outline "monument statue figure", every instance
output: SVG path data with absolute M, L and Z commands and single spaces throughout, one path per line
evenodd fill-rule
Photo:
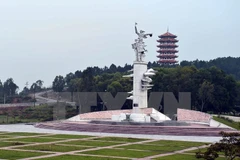
M 137 27 L 137 23 L 135 23 L 135 32 L 138 36 L 139 39 L 146 39 L 148 35 L 149 36 L 152 37 L 152 34 L 148 33 L 149 34 L 145 34 L 145 31 L 141 30 L 139 31 L 141 32 L 138 32 Z
M 131 45 L 133 46 L 131 47 L 135 50 L 136 56 L 136 61 L 143 61 L 143 59 L 141 58 L 145 57 L 145 52 L 147 52 L 147 50 L 145 48 L 146 46 L 143 40 L 144 39 L 148 38 L 146 37 L 148 36 L 152 37 L 152 34 L 145 34 L 145 31 L 141 30 L 139 31 L 141 32 L 138 32 L 137 27 L 137 23 L 135 23 L 135 33 L 139 36 L 137 37 L 139 38 L 135 39 L 135 43 Z

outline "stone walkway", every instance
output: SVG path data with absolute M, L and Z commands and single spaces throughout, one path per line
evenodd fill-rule
M 86 132 L 68 131 L 54 130 L 48 129 L 36 128 L 32 125 L 18 124 L 10 124 L 8 125 L 0 125 L 0 133 L 1 131 L 14 132 L 21 132 L 40 133 L 44 133 L 61 134 L 80 135 L 102 136 L 124 137 L 135 138 L 153 139 L 158 140 L 162 139 L 163 140 L 177 140 L 184 141 L 203 142 L 210 142 L 210 143 L 214 142 L 218 142 L 221 138 L 222 137 L 216 137 L 192 136 L 174 136 L 160 135 L 134 134 L 123 134 L 111 133 L 91 132 Z
M 147 160 L 150 159 L 148 160 L 155 158 L 163 157 L 164 156 L 168 156 L 176 154 L 181 154 L 185 152 L 194 150 L 208 147 L 210 145 L 202 145 L 204 146 L 192 147 L 185 149 L 172 152 L 160 154 L 156 155 L 143 158 L 137 159 L 140 160 Z
M 82 154 L 82 152 L 99 150 L 102 149 L 113 149 L 111 148 L 118 149 L 122 149 L 120 148 L 114 148 L 124 146 L 135 144 L 142 144 L 150 142 L 159 141 L 155 139 L 150 139 L 152 140 L 146 140 L 138 142 L 124 142 L 123 144 L 119 144 L 108 146 L 106 146 L 91 148 L 80 150 L 71 151 L 67 152 L 60 152 L 46 151 L 26 150 L 29 152 L 34 152 L 49 153 L 49 155 L 37 156 L 35 157 L 25 158 L 21 160 L 33 160 L 42 158 L 46 158 L 59 156 L 64 155 L 71 155 L 88 156 L 97 157 L 110 158 L 129 159 L 135 159 L 137 158 L 126 157 L 113 156 L 103 155 L 96 155 L 86 154 Z M 39 142 L 18 146 L 0 147 L 0 149 L 10 150 L 19 151 L 27 151 L 23 149 L 21 149 L 22 147 L 38 145 L 51 144 L 73 141 L 78 140 L 91 140 L 96 138 L 98 137 L 86 137 L 88 138 L 72 139 L 67 139 L 61 140 L 59 137 L 59 141 L 47 142 L 37 143 Z M 208 146 L 209 145 L 205 145 L 197 147 L 192 147 L 185 149 L 173 152 L 172 152 L 150 156 L 143 158 L 138 158 L 140 160 L 149 160 L 151 159 L 160 157 L 165 156 L 177 154 L 181 154 L 187 151 L 195 150 L 199 148 L 204 148 Z M 8 140 L 18 138 L 23 138 L 29 137 L 27 138 L 41 137 L 55 135 L 53 134 L 45 134 L 47 135 L 42 135 L 24 136 L 20 136 L 8 138 L 4 138 L 1 140 Z M 69 144 L 68 146 L 75 146 L 70 144 Z M 97 141 L 102 141 L 100 140 L 94 140 Z

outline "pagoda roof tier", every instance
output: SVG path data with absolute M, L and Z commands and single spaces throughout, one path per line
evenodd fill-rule
M 169 37 L 173 38 L 177 38 L 177 36 L 169 32 L 167 32 L 157 37 L 161 38 L 165 38 Z
M 160 44 L 158 45 L 157 46 L 157 47 L 162 48 L 162 47 L 165 48 L 175 48 L 179 46 L 175 44 Z
M 177 53 L 178 51 L 179 50 L 171 49 L 161 49 L 156 51 L 159 53 Z
M 161 59 L 157 62 L 164 63 L 177 63 L 179 61 L 172 59 Z
M 178 40 L 173 38 L 162 38 L 156 41 L 162 43 L 166 42 L 170 42 L 174 43 L 175 41 L 175 43 L 179 41 Z
M 175 54 L 160 54 L 156 56 L 159 58 L 177 58 L 179 56 Z

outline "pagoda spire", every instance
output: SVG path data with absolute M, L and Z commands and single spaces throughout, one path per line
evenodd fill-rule
M 158 62 L 162 65 L 175 65 L 179 62 L 175 59 L 179 56 L 175 53 L 178 53 L 178 50 L 175 49 L 179 46 L 175 44 L 179 41 L 175 38 L 177 38 L 177 36 L 169 32 L 169 27 L 167 27 L 167 32 L 159 36 L 158 35 L 159 39 L 157 41 L 159 44 L 157 46 L 159 49 L 157 51 L 159 54 L 156 56 L 160 59 L 159 60 Z

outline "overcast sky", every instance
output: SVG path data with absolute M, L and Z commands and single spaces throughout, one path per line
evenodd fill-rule
M 179 61 L 186 60 L 207 60 L 216 58 L 229 56 L 238 57 L 240 48 L 239 40 L 240 38 L 240 0 L 175 0 L 0 0 L 0 41 L 1 71 L 0 78 L 3 83 L 7 78 L 12 77 L 17 85 L 22 89 L 27 81 L 31 84 L 35 81 L 39 79 L 43 80 L 45 86 L 50 86 L 56 75 L 65 75 L 70 72 L 74 72 L 77 70 L 82 70 L 89 66 L 97 66 L 101 67 L 108 66 L 113 63 L 117 65 L 131 64 L 134 59 L 134 52 L 131 47 L 131 45 L 136 37 L 134 30 L 134 23 L 138 21 L 138 27 L 148 32 L 152 32 L 154 37 L 146 39 L 147 48 L 148 52 L 145 58 L 149 61 L 156 61 L 157 50 L 156 45 L 157 36 L 166 32 L 169 25 L 169 32 L 177 35 L 179 40 Z

